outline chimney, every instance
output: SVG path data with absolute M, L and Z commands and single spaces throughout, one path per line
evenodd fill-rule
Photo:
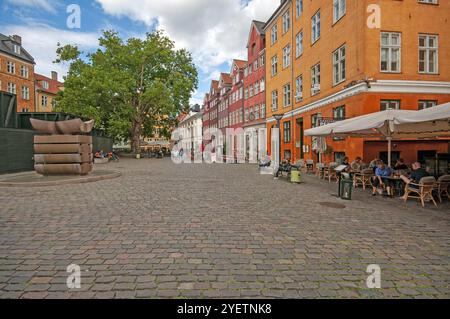
M 51 75 L 52 80 L 57 81 L 58 81 L 58 73 L 55 71 L 53 71 L 52 70 Z
M 14 35 L 10 37 L 12 40 L 20 45 L 22 44 L 22 38 L 18 35 Z

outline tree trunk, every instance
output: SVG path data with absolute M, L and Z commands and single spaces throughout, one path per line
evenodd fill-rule
M 141 122 L 136 120 L 134 120 L 132 126 L 131 139 L 132 137 L 132 150 L 134 154 L 140 154 L 141 152 L 140 146 L 141 128 Z

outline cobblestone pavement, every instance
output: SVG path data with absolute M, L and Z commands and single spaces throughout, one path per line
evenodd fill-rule
M 292 185 L 282 179 L 278 180 L 257 174 L 257 168 L 249 165 L 173 165 L 170 160 L 123 160 L 105 167 L 122 171 L 122 177 L 114 180 L 87 184 L 56 187 L 22 189 L 0 188 L 0 298 L 195 298 L 255 298 L 375 298 L 390 297 L 425 298 L 450 298 L 450 204 L 444 204 L 438 210 L 430 206 L 423 210 L 417 202 L 402 203 L 399 199 L 371 198 L 368 193 L 357 191 L 352 202 L 344 202 L 330 196 L 337 186 L 307 176 L 303 185 Z M 68 290 L 66 283 L 68 274 L 66 270 L 69 264 L 78 264 L 82 269 L 81 290 Z M 367 289 L 367 269 L 369 264 L 378 264 L 381 268 L 382 289 Z M 322 205 L 327 203 L 347 205 L 343 210 Z

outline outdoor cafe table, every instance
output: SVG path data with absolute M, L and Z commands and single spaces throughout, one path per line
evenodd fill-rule
M 392 176 L 388 177 L 383 177 L 383 179 L 388 180 L 393 184 L 394 196 L 396 195 L 399 197 L 403 196 L 404 194 L 404 181 L 398 176 Z

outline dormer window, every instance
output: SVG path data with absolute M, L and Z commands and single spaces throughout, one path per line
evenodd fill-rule
M 21 54 L 21 49 L 20 45 L 15 44 L 13 45 L 14 53 L 19 54 Z
M 48 89 L 49 87 L 49 83 L 46 81 L 42 81 L 42 86 L 44 89 Z

